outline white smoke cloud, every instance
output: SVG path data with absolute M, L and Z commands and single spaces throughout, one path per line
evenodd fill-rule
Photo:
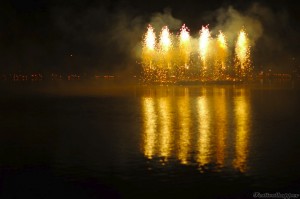
M 235 42 L 238 34 L 241 29 L 244 28 L 247 33 L 249 37 L 251 46 L 255 45 L 257 40 L 263 35 L 263 26 L 260 20 L 252 14 L 254 10 L 251 9 L 245 13 L 242 13 L 230 6 L 230 7 L 217 10 L 216 15 L 217 22 L 217 26 L 213 27 L 213 32 L 217 33 L 217 32 L 221 30 L 226 36 L 230 45 L 234 45 Z
M 172 14 L 170 9 L 166 8 L 163 13 L 157 13 L 153 14 L 151 18 L 150 23 L 154 28 L 156 31 L 160 31 L 163 26 L 168 26 L 171 31 L 177 31 L 182 25 L 182 21 L 179 19 L 174 18 Z

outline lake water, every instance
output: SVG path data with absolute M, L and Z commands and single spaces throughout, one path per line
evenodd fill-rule
M 2 95 L 0 102 L 0 177 L 0 198 L 179 198 L 253 198 L 253 192 L 267 193 L 300 193 L 300 89 L 279 87 L 255 88 L 241 85 L 237 86 L 138 86 L 115 92 L 102 92 L 100 89 L 96 95 L 42 94 L 18 94 Z

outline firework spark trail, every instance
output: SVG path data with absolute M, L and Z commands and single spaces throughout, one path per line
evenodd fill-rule
M 202 26 L 202 28 L 200 32 L 199 45 L 199 49 L 200 57 L 203 63 L 203 69 L 206 70 L 207 68 L 207 61 L 208 51 L 210 40 L 210 33 L 208 27 L 209 26 Z
M 208 26 L 202 26 L 198 40 L 197 47 L 192 44 L 193 39 L 188 28 L 183 24 L 177 37 L 173 37 L 168 27 L 164 26 L 161 31 L 158 40 L 152 26 L 148 25 L 147 30 L 143 38 L 142 56 L 141 57 L 143 69 L 143 81 L 148 83 L 157 82 L 157 83 L 182 81 L 194 79 L 195 80 L 231 80 L 250 78 L 252 74 L 250 55 L 250 41 L 244 29 L 239 32 L 235 45 L 234 52 L 235 50 L 234 56 L 229 57 L 231 50 L 229 47 L 228 42 L 224 34 L 220 31 L 216 38 L 211 37 L 211 36 Z M 201 69 L 198 68 L 199 58 L 201 62 Z M 230 63 L 234 63 L 234 67 L 230 68 Z
M 151 51 L 154 51 L 155 49 L 156 37 L 153 29 L 151 25 L 149 25 L 148 30 L 146 34 L 145 40 L 147 49 Z
M 171 45 L 171 41 L 170 34 L 169 30 L 167 26 L 164 26 L 162 29 L 162 31 L 160 37 L 160 44 L 162 48 L 162 51 L 165 53 L 169 52 Z
M 224 34 L 220 31 L 218 36 L 217 39 L 217 44 L 218 48 L 217 53 L 217 62 L 219 62 L 222 71 L 224 71 L 226 68 L 226 60 L 228 55 L 228 51 L 227 42 Z
M 164 69 L 169 69 L 171 66 L 171 50 L 172 44 L 171 35 L 169 30 L 167 26 L 164 26 L 162 29 L 160 36 L 160 42 L 159 40 L 160 46 L 161 56 L 163 64 L 162 63 Z
M 250 66 L 249 65 L 250 59 L 250 51 L 249 40 L 245 31 L 243 30 L 242 29 L 239 33 L 235 48 L 236 57 L 238 62 L 237 64 L 240 70 L 239 75 L 244 76 Z
M 190 59 L 191 49 L 191 43 L 189 30 L 184 24 L 181 29 L 180 36 L 179 48 L 180 52 L 180 56 L 184 65 L 185 69 L 187 69 L 189 68 L 188 63 Z
M 236 53 L 238 58 L 241 63 L 243 69 L 243 66 L 245 62 L 247 57 L 247 47 L 248 49 L 246 34 L 243 30 L 239 33 L 238 39 L 236 45 Z
M 146 62 L 146 66 L 147 65 L 151 68 L 152 68 L 152 64 L 155 54 L 156 38 L 156 34 L 155 36 L 154 30 L 151 25 L 149 25 L 146 33 L 144 38 L 143 47 L 143 57 L 142 55 L 143 62 Z

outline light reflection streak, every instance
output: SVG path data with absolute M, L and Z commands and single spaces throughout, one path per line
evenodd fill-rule
M 189 91 L 186 87 L 184 90 L 184 96 L 181 96 L 178 100 L 178 111 L 179 119 L 178 117 L 179 123 L 179 146 L 178 157 L 182 164 L 187 164 L 188 162 L 188 156 L 190 144 L 190 125 L 191 123 L 190 118 L 190 114 L 189 95 Z
M 200 165 L 201 166 L 208 164 L 210 160 L 209 161 L 210 155 L 210 116 L 210 111 L 208 106 L 208 102 L 207 91 L 204 87 L 202 91 L 202 96 L 197 98 L 197 107 L 199 120 L 198 129 L 199 134 L 198 143 L 198 154 L 197 161 Z
M 156 135 L 157 117 L 155 112 L 155 108 L 154 99 L 151 97 L 146 97 L 142 99 L 143 108 L 144 124 L 144 155 L 150 159 L 153 157 L 154 153 L 155 143 Z
M 169 97 L 160 97 L 158 101 L 159 116 L 160 122 L 160 134 L 159 132 L 160 138 L 160 151 L 159 149 L 160 156 L 164 157 L 166 161 L 169 156 L 170 156 L 171 148 L 171 138 L 172 122 L 171 118 L 172 118 L 171 112 L 170 99 Z
M 227 124 L 228 120 L 227 116 L 226 103 L 225 89 L 223 88 L 217 90 L 218 95 L 214 96 L 215 114 L 215 119 L 217 127 L 216 128 L 216 133 L 217 137 L 216 144 L 216 162 L 219 166 L 223 167 L 224 165 L 226 141 Z
M 238 170 L 241 172 L 245 172 L 247 167 L 248 146 L 249 122 L 250 112 L 248 103 L 246 99 L 245 89 L 241 89 L 237 96 L 236 95 L 234 101 L 235 107 L 235 111 L 236 133 L 236 138 L 235 145 L 236 155 L 234 160 L 233 161 L 233 166 Z
M 143 136 L 144 140 L 143 145 L 143 153 L 149 160 L 156 156 L 162 158 L 164 163 L 168 162 L 173 158 L 179 160 L 181 164 L 194 164 L 191 161 L 195 160 L 199 167 L 210 165 L 216 165 L 216 170 L 228 166 L 232 166 L 240 172 L 246 172 L 249 143 L 250 121 L 251 113 L 247 94 L 245 89 L 234 89 L 234 93 L 231 99 L 227 94 L 228 89 L 222 88 L 208 88 L 204 87 L 201 91 L 201 95 L 195 96 L 191 95 L 190 88 L 184 88 L 178 96 L 174 96 L 174 90 L 170 93 L 163 89 L 153 89 L 147 96 L 142 98 Z M 233 142 L 225 142 L 230 140 L 230 131 L 234 132 L 234 138 Z M 231 151 L 235 151 L 233 157 L 230 154 Z M 195 159 L 191 157 L 195 153 Z

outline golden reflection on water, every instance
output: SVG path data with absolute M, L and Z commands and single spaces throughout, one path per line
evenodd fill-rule
M 198 129 L 199 134 L 198 141 L 198 153 L 197 162 L 202 166 L 209 163 L 210 155 L 210 146 L 211 148 L 210 141 L 211 132 L 210 129 L 210 124 L 211 116 L 208 104 L 208 98 L 207 91 L 204 87 L 202 91 L 202 96 L 198 97 L 197 100 L 197 104 L 198 118 L 199 116 L 198 122 L 199 120 Z
M 245 89 L 241 89 L 237 94 L 234 99 L 235 109 L 236 131 L 236 136 L 235 145 L 236 155 L 233 164 L 235 168 L 242 172 L 245 172 L 247 167 L 248 146 L 249 122 L 250 113 L 249 106 L 246 96 Z
M 191 120 L 190 122 L 191 116 L 190 117 L 189 95 L 189 91 L 186 87 L 184 90 L 184 96 L 180 96 L 178 100 L 178 110 L 179 130 L 179 141 L 178 145 L 179 145 L 178 157 L 182 164 L 186 164 L 188 163 L 187 158 L 188 160 L 188 156 L 190 144 L 190 126 Z
M 142 103 L 144 120 L 144 152 L 145 156 L 151 159 L 154 154 L 155 141 L 157 132 L 156 130 L 157 124 L 157 116 L 155 112 L 155 109 L 154 98 L 150 97 L 146 97 L 142 99 Z
M 160 156 L 165 158 L 166 162 L 170 154 L 171 150 L 170 143 L 171 145 L 171 140 L 172 122 L 171 107 L 170 102 L 170 98 L 166 97 L 162 97 L 158 99 L 158 106 L 159 112 L 158 110 L 160 121 L 160 130 L 159 137 L 160 135 L 159 154 Z
M 228 120 L 227 116 L 226 101 L 226 97 L 225 90 L 226 89 L 222 88 L 217 90 L 217 94 L 218 93 L 216 97 L 214 97 L 215 114 L 216 128 L 216 163 L 221 167 L 225 166 L 224 165 L 225 155 L 226 139 Z
M 216 165 L 220 168 L 226 167 L 232 167 L 241 172 L 246 172 L 249 143 L 250 119 L 251 115 L 249 101 L 247 93 L 245 89 L 212 88 L 208 87 L 198 88 L 198 90 L 192 90 L 188 87 L 182 88 L 173 88 L 175 92 L 165 92 L 164 88 L 153 88 L 154 92 L 147 96 L 142 98 L 143 138 L 143 153 L 148 158 L 158 157 L 163 159 L 165 163 L 171 159 L 175 159 L 179 160 L 181 164 L 193 164 L 196 162 L 201 167 L 210 164 Z M 234 156 L 227 156 L 229 151 L 234 151 Z M 233 132 L 233 139 L 229 139 Z

